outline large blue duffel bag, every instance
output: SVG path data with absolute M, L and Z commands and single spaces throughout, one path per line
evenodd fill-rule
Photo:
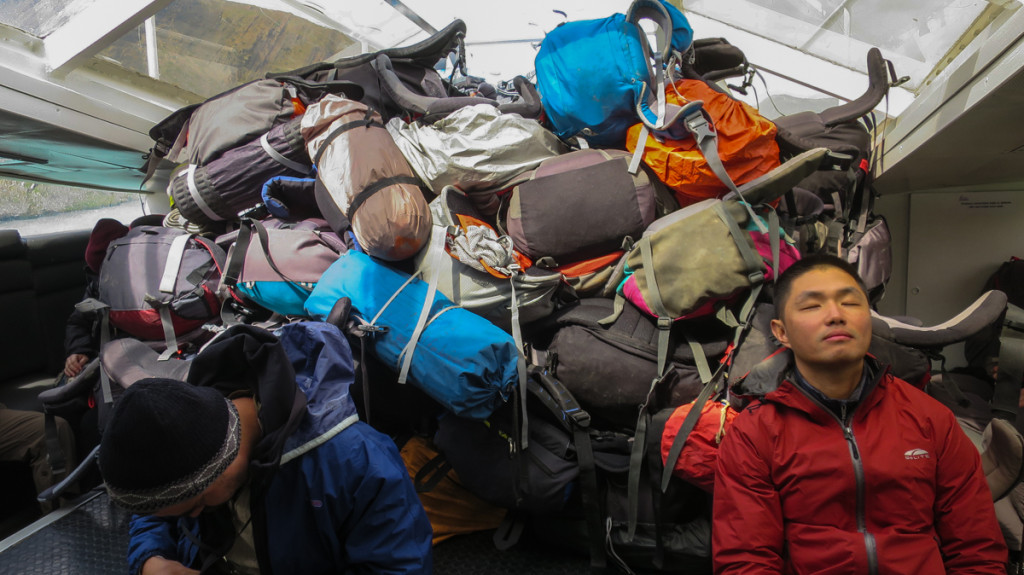
M 306 312 L 315 319 L 325 319 L 340 298 L 348 297 L 352 304 L 352 315 L 357 321 L 385 329 L 369 331 L 368 349 L 386 364 L 400 373 L 407 354 L 412 354 L 408 368 L 408 380 L 456 415 L 476 419 L 485 419 L 508 398 L 518 380 L 518 353 L 512 336 L 482 317 L 457 306 L 435 290 L 425 326 L 417 335 L 417 321 L 430 290 L 427 283 L 383 264 L 360 252 L 350 251 L 339 257 L 322 276 L 305 303 Z

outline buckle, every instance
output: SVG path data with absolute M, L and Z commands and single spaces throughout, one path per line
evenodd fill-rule
M 571 419 L 574 424 L 583 429 L 588 428 L 591 422 L 591 418 L 588 412 L 578 407 L 568 409 L 563 412 Z

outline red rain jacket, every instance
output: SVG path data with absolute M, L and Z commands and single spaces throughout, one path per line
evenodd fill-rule
M 880 369 L 877 385 L 865 387 L 867 395 L 847 418 L 852 424 L 845 428 L 838 417 L 791 382 L 784 381 L 761 401 L 752 403 L 735 420 L 720 449 L 715 483 L 712 540 L 716 573 L 953 574 L 1005 574 L 1006 546 L 997 522 L 990 493 L 983 474 L 978 451 L 961 430 L 952 413 L 932 397 Z

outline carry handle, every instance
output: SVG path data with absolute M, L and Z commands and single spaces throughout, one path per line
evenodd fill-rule
M 667 108 L 665 91 L 666 81 L 665 64 L 669 61 L 671 49 L 671 39 L 673 28 L 671 15 L 659 0 L 634 0 L 625 16 L 627 21 L 636 26 L 638 35 L 645 55 L 644 59 L 648 70 L 648 78 L 654 81 L 653 93 L 647 82 L 642 83 L 635 105 L 640 119 L 646 126 L 650 123 L 643 111 L 645 105 L 649 110 L 653 107 L 655 116 L 654 129 L 660 129 L 665 125 Z M 640 23 L 644 20 L 649 20 L 657 26 L 655 34 L 657 49 L 652 51 L 646 33 Z M 654 59 L 653 65 L 650 58 Z
M 640 28 L 641 38 L 646 36 L 640 24 L 641 20 L 649 20 L 655 23 L 658 29 L 655 35 L 657 43 L 657 51 L 653 54 L 663 62 L 667 61 L 671 50 L 671 37 L 673 28 L 671 16 L 666 8 L 657 0 L 634 0 L 628 9 L 626 15 L 626 20 Z

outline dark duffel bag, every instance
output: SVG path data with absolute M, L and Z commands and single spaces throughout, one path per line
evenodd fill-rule
M 499 230 L 511 237 L 516 248 L 531 259 L 540 267 L 552 268 L 612 253 L 640 238 L 643 232 L 657 217 L 659 190 L 665 187 L 644 168 L 631 175 L 628 170 L 629 155 L 626 151 L 587 149 L 568 153 L 544 161 L 511 189 L 499 210 L 498 219 Z

